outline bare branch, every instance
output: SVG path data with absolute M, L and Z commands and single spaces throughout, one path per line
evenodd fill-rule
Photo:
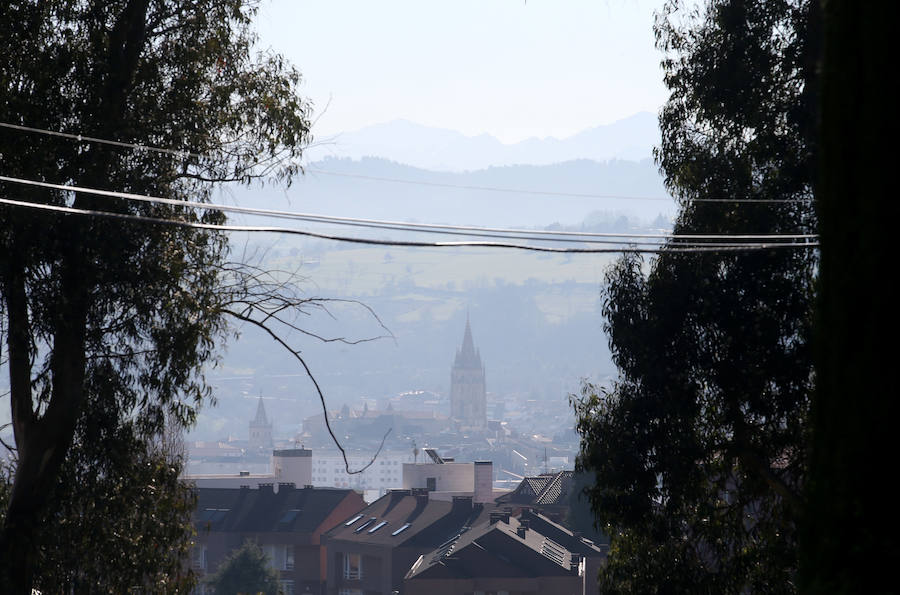
M 345 465 L 345 469 L 348 474 L 358 474 L 363 472 L 374 463 L 384 446 L 386 439 L 393 429 L 388 429 L 384 435 L 378 448 L 368 463 L 359 469 L 351 471 L 345 449 L 336 436 L 331 426 L 326 402 L 323 391 L 299 351 L 294 349 L 289 345 L 276 333 L 268 327 L 265 323 L 231 310 L 224 309 L 223 312 L 259 328 L 266 332 L 272 338 L 286 349 L 293 357 L 299 361 L 315 388 L 322 407 L 326 428 L 333 441 L 341 453 Z

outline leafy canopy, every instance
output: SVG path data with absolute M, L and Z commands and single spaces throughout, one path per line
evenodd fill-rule
M 217 594 L 227 595 L 252 594 L 276 595 L 279 593 L 278 576 L 277 572 L 269 566 L 269 560 L 267 556 L 255 542 L 247 541 L 238 549 L 232 552 L 209 581 Z
M 799 493 L 805 474 L 808 410 L 813 378 L 809 340 L 817 254 L 809 249 L 782 248 L 749 252 L 665 253 L 646 263 L 639 255 L 626 255 L 608 272 L 604 298 L 606 329 L 619 377 L 608 390 L 588 384 L 574 401 L 582 440 L 579 466 L 597 472 L 597 483 L 588 490 L 599 523 L 612 537 L 609 563 L 601 573 L 601 586 L 609 592 L 778 592 L 795 590 L 797 521 L 803 509 Z M 660 115 L 662 143 L 656 154 L 667 185 L 681 206 L 673 231 L 678 234 L 767 234 L 812 233 L 816 225 L 811 203 L 814 166 L 815 83 L 812 79 L 817 39 L 813 8 L 807 1 L 761 1 L 714 0 L 685 14 L 677 1 L 668 3 L 657 21 L 656 32 L 670 97 Z M 760 202 L 698 202 L 694 199 L 752 199 Z
M 0 360 L 8 373 L 15 454 L 14 471 L 0 536 L 0 591 L 21 593 L 41 584 L 38 551 L 45 545 L 49 530 L 79 506 L 90 506 L 76 479 L 90 468 L 98 471 L 99 494 L 115 496 L 119 504 L 140 484 L 159 480 L 166 489 L 175 489 L 166 472 L 134 468 L 134 464 L 159 464 L 146 448 L 170 420 L 182 425 L 192 423 L 198 405 L 211 394 L 202 374 L 226 332 L 225 309 L 239 303 L 258 277 L 225 267 L 228 245 L 222 233 L 65 214 L 42 214 L 22 208 L 0 206 Z M 296 160 L 309 137 L 309 106 L 296 94 L 301 75 L 276 54 L 253 51 L 252 19 L 258 3 L 252 0 L 14 0 L 0 4 L 0 122 L 185 151 L 173 154 L 74 141 L 64 138 L 7 130 L 0 134 L 0 160 L 4 176 L 200 201 L 209 199 L 216 182 L 287 179 L 298 170 Z M 222 214 L 2 183 L 0 196 L 42 203 L 188 221 L 222 222 Z M 166 514 L 165 544 L 178 543 L 183 537 L 178 514 Z M 103 443 L 123 448 L 124 453 L 98 447 Z M 161 545 L 148 538 L 146 550 Z M 157 559 L 147 554 L 148 567 Z

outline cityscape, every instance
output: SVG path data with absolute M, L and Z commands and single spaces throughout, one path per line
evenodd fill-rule
M 9 0 L 0 3 L 0 594 L 379 595 L 821 594 L 893 593 L 900 544 L 883 479 L 897 451 L 892 422 L 900 416 L 891 374 L 898 308 L 886 277 L 898 206 L 889 182 L 898 109 L 888 84 L 899 4 L 840 0 L 631 0 L 624 2 L 345 0 Z

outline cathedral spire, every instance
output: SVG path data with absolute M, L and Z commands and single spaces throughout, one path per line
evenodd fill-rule
M 256 412 L 256 415 L 251 425 L 258 426 L 266 426 L 270 425 L 267 417 L 264 405 L 262 396 L 260 395 Z
M 457 352 L 455 362 L 456 366 L 471 368 L 481 368 L 481 364 L 480 355 L 474 345 L 469 316 L 467 310 L 467 317 L 463 340 L 461 348 Z
M 450 393 L 451 409 L 451 417 L 459 423 L 461 428 L 469 428 L 482 429 L 486 427 L 486 403 L 485 374 L 479 351 L 475 348 L 468 311 L 462 346 L 457 350 L 454 364 L 451 370 L 451 389 Z
M 469 356 L 475 355 L 475 351 L 474 342 L 472 336 L 469 317 L 467 312 L 467 318 L 462 347 L 461 350 L 462 354 Z

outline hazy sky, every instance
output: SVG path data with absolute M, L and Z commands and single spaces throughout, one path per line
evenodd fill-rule
M 313 100 L 318 114 L 331 101 L 313 131 L 318 138 L 400 118 L 432 126 L 454 129 L 469 135 L 488 133 L 507 143 L 534 136 L 567 136 L 591 126 L 609 123 L 640 111 L 657 111 L 666 98 L 659 67 L 661 55 L 655 48 L 652 28 L 654 11 L 659 9 L 663 0 L 393 0 L 263 0 L 258 21 L 261 46 L 281 52 L 302 70 L 305 80 L 302 91 Z

